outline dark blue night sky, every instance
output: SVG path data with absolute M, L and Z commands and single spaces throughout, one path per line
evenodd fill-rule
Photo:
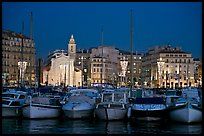
M 24 20 L 24 34 L 30 37 L 30 13 L 32 10 L 33 16 L 33 34 L 37 53 L 37 57 L 41 57 L 46 58 L 48 54 L 56 49 L 63 49 L 67 50 L 67 45 L 71 35 L 73 34 L 78 48 L 85 48 L 96 47 L 101 44 L 101 30 L 103 27 L 104 44 L 128 51 L 130 50 L 130 10 L 133 9 L 133 51 L 138 50 L 140 54 L 146 52 L 151 47 L 165 45 L 169 43 L 173 47 L 181 47 L 183 51 L 189 52 L 193 54 L 193 57 L 201 58 L 202 42 L 202 2 L 58 2 L 60 3 L 54 2 L 2 2 L 2 28 L 18 32 L 22 32 L 22 23 Z

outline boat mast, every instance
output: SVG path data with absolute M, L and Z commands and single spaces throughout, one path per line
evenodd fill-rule
M 29 77 L 30 88 L 32 84 L 32 79 L 31 81 L 32 77 L 32 73 L 31 75 L 32 69 L 31 71 L 32 67 L 32 64 L 31 66 L 32 62 L 31 53 L 30 54 L 30 60 L 29 73 L 30 74 Z M 31 43 L 30 47 L 32 45 L 33 40 L 32 27 L 32 22 L 33 24 L 32 19 L 32 13 L 31 11 L 30 22 L 30 37 Z M 30 49 L 31 49 L 32 48 L 30 48 Z
M 101 73 L 100 77 L 101 79 L 101 87 L 102 89 L 102 85 L 103 81 L 102 83 L 103 77 L 103 28 L 102 26 L 101 33 L 101 40 L 102 54 L 102 60 Z
M 132 60 L 133 55 L 132 52 L 132 31 L 133 33 L 132 26 L 132 10 L 131 8 L 130 15 L 130 73 L 131 77 L 130 86 L 130 97 L 132 97 L 132 91 L 133 77 L 133 73 Z
M 21 61 L 20 65 L 21 73 L 21 86 L 24 86 L 23 75 L 23 43 L 24 37 L 23 39 L 24 27 L 24 20 L 22 23 L 22 39 L 21 52 Z

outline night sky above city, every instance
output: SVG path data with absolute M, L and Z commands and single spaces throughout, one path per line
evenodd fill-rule
M 30 14 L 33 13 L 33 37 L 35 41 L 36 53 L 38 58 L 40 57 L 45 58 L 52 52 L 57 49 L 62 49 L 67 50 L 67 45 L 72 34 L 73 34 L 77 45 L 77 49 L 96 47 L 101 45 L 102 29 L 103 31 L 103 41 L 104 45 L 111 46 L 127 51 L 130 51 L 130 11 L 132 8 L 133 28 L 132 26 L 133 34 L 133 51 L 136 52 L 143 53 L 147 52 L 149 48 L 169 44 L 173 47 L 181 47 L 182 50 L 186 52 L 192 53 L 194 58 L 201 58 L 202 54 L 202 2 L 2 2 L 2 25 L 3 29 L 13 31 L 18 33 L 22 33 L 22 22 L 24 22 L 24 33 L 26 36 L 30 36 Z

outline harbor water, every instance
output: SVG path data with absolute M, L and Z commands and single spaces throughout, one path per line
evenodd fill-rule
M 163 121 L 156 121 L 152 122 L 146 121 L 136 121 L 138 120 L 130 121 L 126 120 L 118 121 L 106 121 L 98 120 L 94 119 L 94 120 L 90 119 L 82 120 L 74 120 L 66 118 L 54 119 L 32 119 L 12 118 L 2 118 L 2 134 L 202 134 L 202 123 L 190 124 L 183 124 L 175 122 Z

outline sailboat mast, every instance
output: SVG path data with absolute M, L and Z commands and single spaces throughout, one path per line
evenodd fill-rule
M 102 58 L 101 56 L 102 60 L 101 73 L 100 77 L 101 79 L 101 88 L 102 86 L 103 81 L 102 83 L 103 77 L 103 28 L 102 26 L 101 33 L 101 40 L 102 54 Z
M 32 64 L 31 66 L 32 62 L 31 53 L 30 55 L 30 59 L 29 72 L 29 78 L 30 88 L 32 84 L 32 79 L 31 81 L 32 77 L 32 72 L 31 74 L 32 70 L 31 71 L 32 67 Z M 32 19 L 32 13 L 31 11 L 30 22 L 30 35 L 31 45 L 33 41 L 32 27 L 32 22 L 33 24 Z
M 24 20 L 22 23 L 22 38 L 21 51 L 21 61 L 20 65 L 21 73 L 21 83 L 22 87 L 24 85 L 23 81 L 24 83 L 23 78 L 23 43 L 24 37 L 23 39 L 24 29 Z
M 130 73 L 131 77 L 130 86 L 130 97 L 132 97 L 132 89 L 133 87 L 132 88 L 133 80 L 133 69 L 132 60 L 133 56 L 132 51 L 132 31 L 133 33 L 132 26 L 132 10 L 131 8 L 130 15 Z

